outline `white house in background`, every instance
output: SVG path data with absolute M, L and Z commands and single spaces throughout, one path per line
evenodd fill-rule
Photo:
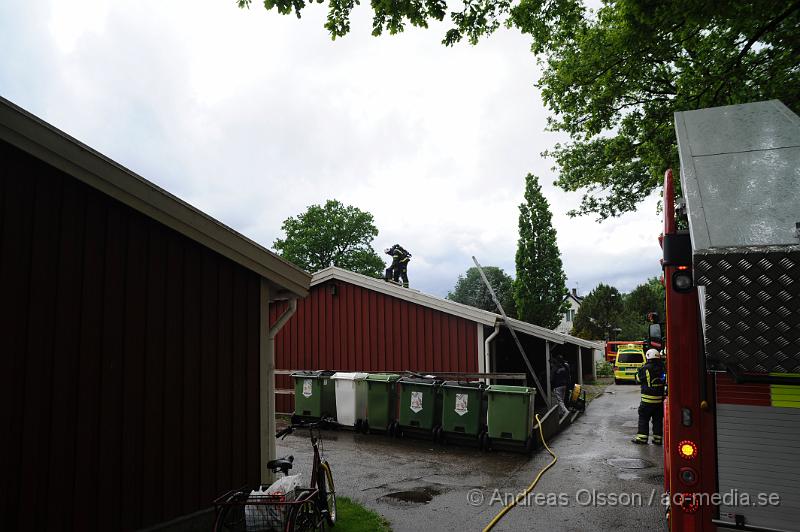
M 560 333 L 569 334 L 572 329 L 575 316 L 581 304 L 583 297 L 577 296 L 577 288 L 572 288 L 570 292 L 568 292 L 564 299 L 569 302 L 570 308 L 563 313 L 561 322 L 555 330 Z

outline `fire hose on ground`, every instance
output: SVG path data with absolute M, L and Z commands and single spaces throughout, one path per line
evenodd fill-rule
M 530 485 L 524 491 L 520 493 L 493 518 L 483 530 L 483 532 L 489 532 L 505 515 L 509 511 L 528 495 L 534 488 L 544 473 L 548 470 L 557 462 L 558 458 L 548 446 L 544 438 L 541 420 L 537 414 L 535 418 L 537 422 L 542 443 L 545 448 L 552 457 L 552 461 L 543 468 L 539 472 Z

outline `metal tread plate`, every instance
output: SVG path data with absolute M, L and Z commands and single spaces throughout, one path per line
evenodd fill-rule
M 778 100 L 759 102 L 675 113 L 675 123 L 681 166 L 681 185 L 685 197 L 693 255 L 694 275 L 700 298 L 707 357 L 712 369 L 762 373 L 800 373 L 800 203 L 800 118 Z
M 800 245 L 786 246 L 723 248 L 695 251 L 694 258 L 696 284 L 705 287 L 704 318 L 704 333 L 707 355 L 712 369 L 724 370 L 731 367 L 738 371 L 761 373 L 800 373 Z

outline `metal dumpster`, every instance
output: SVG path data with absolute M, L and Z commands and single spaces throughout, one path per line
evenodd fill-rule
M 484 394 L 485 384 L 478 382 L 445 381 L 442 385 L 442 441 L 449 440 L 468 441 L 480 446 L 483 435 L 486 430 L 486 410 L 484 402 Z
M 397 415 L 396 384 L 400 376 L 396 374 L 380 373 L 382 374 L 371 374 L 366 378 L 367 394 L 367 417 L 361 428 L 364 433 L 376 430 L 386 430 L 387 434 L 393 435 Z
M 295 417 L 320 419 L 321 417 L 336 418 L 336 405 L 334 385 L 330 378 L 334 372 L 330 371 L 299 371 L 292 373 L 295 384 Z
M 367 392 L 366 381 L 367 373 L 349 372 L 337 372 L 331 376 L 334 383 L 337 421 L 340 425 L 350 426 L 360 430 L 362 423 L 366 420 Z
M 533 449 L 533 439 L 532 428 L 534 424 L 534 406 L 535 388 L 519 386 L 501 385 L 491 385 L 486 388 L 487 402 L 487 434 L 485 438 L 484 447 L 493 446 L 497 443 L 511 442 L 514 446 L 523 446 L 529 451 Z
M 394 431 L 396 436 L 414 435 L 427 436 L 439 442 L 441 434 L 441 414 L 442 410 L 441 381 L 431 378 L 405 377 L 398 380 L 398 389 L 399 407 L 398 420 Z

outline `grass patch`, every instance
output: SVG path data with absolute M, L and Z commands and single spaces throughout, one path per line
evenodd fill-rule
M 337 504 L 337 519 L 335 527 L 333 529 L 334 532 L 391 532 L 391 528 L 387 520 L 379 514 L 366 508 L 360 504 L 347 497 L 343 497 L 337 496 L 336 500 Z

